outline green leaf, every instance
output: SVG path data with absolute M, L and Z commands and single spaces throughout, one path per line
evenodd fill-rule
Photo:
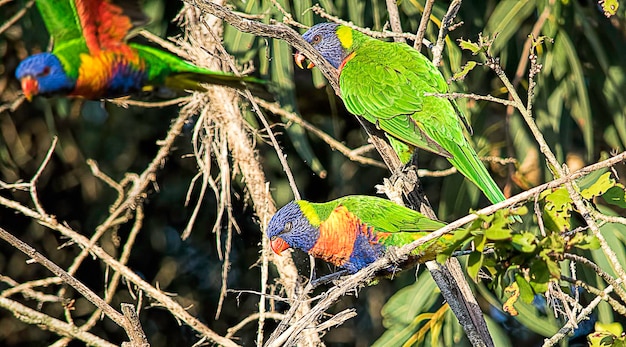
M 623 328 L 621 324 L 617 322 L 612 322 L 614 323 L 596 323 L 595 327 L 595 331 L 602 332 L 608 332 L 612 334 L 617 336 L 621 336 L 623 331 Z
M 508 224 L 502 221 L 497 223 L 492 224 L 489 228 L 484 231 L 484 234 L 487 239 L 496 241 L 509 240 L 512 235 L 512 230 L 508 228 Z
M 605 201 L 610 204 L 617 206 L 621 208 L 626 208 L 626 190 L 623 185 L 618 183 L 614 186 L 608 189 L 602 196 Z
M 612 16 L 616 14 L 619 7 L 619 0 L 599 0 L 598 3 L 601 7 L 604 13 L 604 14 L 607 18 Z
M 561 231 L 564 230 L 569 230 L 571 226 L 570 222 L 572 207 L 572 201 L 567 191 L 564 187 L 561 187 L 548 194 L 545 198 L 545 203 L 543 216 L 546 227 L 551 230 Z
M 535 235 L 529 232 L 525 232 L 520 234 L 514 234 L 511 240 L 513 247 L 522 252 L 527 253 L 532 253 L 536 249 L 536 245 L 535 240 L 536 240 Z
M 615 186 L 615 180 L 611 176 L 611 172 L 607 172 L 602 175 L 592 184 L 588 187 L 581 190 L 581 196 L 586 199 L 592 199 L 593 197 L 600 196 L 607 192 L 610 188 Z
M 577 233 L 568 243 L 568 245 L 581 249 L 586 250 L 595 250 L 600 248 L 600 243 L 597 237 L 593 235 L 585 235 L 581 233 Z
M 529 282 L 535 293 L 545 293 L 548 288 L 548 283 L 551 277 L 549 272 L 548 267 L 544 261 L 538 259 L 531 262 L 529 269 Z
M 468 260 L 467 271 L 469 276 L 476 282 L 478 281 L 478 274 L 482 266 L 484 256 L 483 252 L 475 251 L 469 254 Z
M 518 273 L 516 274 L 515 275 L 515 281 L 517 284 L 519 288 L 520 294 L 520 298 L 526 303 L 530 304 L 533 300 L 535 295 L 529 282 L 522 276 Z
M 459 44 L 461 48 L 461 49 L 470 51 L 475 55 L 479 53 L 483 50 L 479 45 L 468 40 L 463 40 L 461 39 Z
M 483 235 L 476 235 L 474 239 L 474 241 L 475 249 L 479 252 L 483 252 L 485 248 L 487 242 L 487 238 Z
M 453 80 L 463 80 L 470 71 L 474 69 L 477 65 L 477 61 L 468 61 L 463 67 L 461 71 L 458 72 L 453 75 Z

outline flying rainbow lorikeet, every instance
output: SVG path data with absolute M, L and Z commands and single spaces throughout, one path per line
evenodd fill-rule
M 339 83 L 343 101 L 348 111 L 364 118 L 386 132 L 392 146 L 406 165 L 416 147 L 444 156 L 461 173 L 481 189 L 492 203 L 504 201 L 505 197 L 490 175 L 465 136 L 462 123 L 468 127 L 467 121 L 453 101 L 445 98 L 423 95 L 427 93 L 447 93 L 448 86 L 443 76 L 430 60 L 413 48 L 403 43 L 393 43 L 377 40 L 346 26 L 333 23 L 322 23 L 312 27 L 302 36 L 332 65 L 339 70 Z M 296 63 L 300 68 L 306 57 L 298 52 L 295 56 Z M 310 63 L 308 69 L 315 65 Z
M 89 0 L 37 0 L 36 4 L 43 18 L 47 29 L 53 40 L 54 46 L 52 52 L 35 54 L 20 62 L 15 75 L 20 81 L 25 96 L 30 101 L 34 95 L 64 95 L 95 99 L 119 97 L 142 91 L 149 91 L 162 86 L 174 90 L 205 90 L 200 83 L 223 85 L 239 89 L 250 88 L 266 94 L 265 81 L 252 77 L 239 77 L 228 73 L 201 68 L 183 60 L 177 56 L 149 46 L 126 42 L 129 31 L 139 24 L 146 22 L 139 3 L 134 1 Z
M 344 197 L 324 203 L 313 203 L 303 200 L 292 201 L 280 209 L 271 219 L 265 232 L 270 239 L 272 250 L 279 255 L 290 247 L 295 248 L 354 273 L 382 257 L 390 246 L 401 246 L 412 242 L 446 225 L 441 222 L 432 220 L 418 212 L 396 204 L 390 200 L 369 196 L 354 195 Z M 410 260 L 428 261 L 433 259 L 450 245 L 451 235 L 428 242 L 414 250 Z

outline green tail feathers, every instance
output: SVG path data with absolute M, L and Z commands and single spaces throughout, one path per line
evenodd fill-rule
M 452 153 L 454 157 L 449 159 L 453 166 L 457 168 L 458 170 L 478 187 L 493 204 L 503 201 L 506 199 L 504 195 L 487 170 L 484 164 L 480 160 L 472 148 L 467 146 L 459 146 L 458 148 L 461 153 Z
M 213 71 L 199 67 L 188 62 L 175 55 L 148 46 L 130 43 L 130 46 L 137 51 L 140 57 L 145 61 L 147 70 L 148 81 L 157 85 L 162 84 L 169 88 L 177 90 L 188 90 L 205 91 L 206 89 L 200 84 L 209 84 L 225 86 L 241 90 L 248 88 L 253 94 L 262 98 L 268 99 L 272 99 L 272 94 L 269 90 L 269 82 L 261 79 L 249 76 L 237 76 L 231 73 L 220 71 Z
M 200 70 L 202 71 L 184 72 L 175 72 L 165 78 L 165 85 L 169 88 L 180 90 L 185 90 L 206 91 L 206 89 L 202 84 L 220 85 L 240 90 L 244 90 L 247 88 L 251 91 L 253 95 L 266 99 L 272 99 L 272 93 L 268 90 L 269 85 L 268 82 L 251 76 L 245 76 L 239 77 L 234 75 L 208 70 Z

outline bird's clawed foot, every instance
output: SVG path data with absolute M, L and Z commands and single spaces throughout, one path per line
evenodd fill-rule
M 338 279 L 343 276 L 348 274 L 348 270 L 341 270 L 321 277 L 316 279 L 311 280 L 311 285 L 314 289 L 321 285 L 332 282 Z
M 407 260 L 408 256 L 406 255 L 401 254 L 398 252 L 399 248 L 394 246 L 391 246 L 387 248 L 386 253 L 387 258 L 392 262 L 391 268 L 399 268 L 400 264 L 404 263 Z
M 399 188 L 406 192 L 414 191 L 415 185 L 419 182 L 417 174 L 417 168 L 413 165 L 406 165 L 394 171 L 389 179 L 394 187 Z

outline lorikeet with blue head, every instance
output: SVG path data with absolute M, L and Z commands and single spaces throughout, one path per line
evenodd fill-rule
M 41 53 L 30 56 L 20 63 L 15 74 L 20 81 L 25 96 L 30 101 L 34 95 L 60 95 L 77 96 L 90 99 L 113 98 L 162 87 L 177 91 L 188 90 L 205 90 L 201 83 L 222 85 L 239 89 L 248 88 L 266 96 L 266 81 L 252 77 L 239 77 L 229 73 L 204 69 L 185 61 L 179 57 L 161 50 L 143 45 L 125 42 L 129 32 L 137 25 L 146 21 L 138 1 L 84 0 L 37 0 L 36 4 L 41 14 L 54 45 L 52 52 Z
M 444 156 L 461 173 L 481 189 L 492 203 L 504 201 L 505 197 L 465 137 L 463 126 L 467 126 L 467 121 L 453 100 L 434 96 L 426 96 L 425 93 L 448 93 L 448 85 L 440 72 L 429 59 L 405 43 L 394 43 L 377 40 L 346 26 L 333 23 L 322 23 L 312 27 L 302 36 L 332 65 L 338 69 L 341 95 L 347 110 L 353 114 L 364 118 L 386 132 L 392 146 L 406 165 L 416 147 Z M 307 58 L 296 52 L 295 58 L 297 65 L 302 68 L 302 62 Z M 312 62 L 308 67 L 313 68 Z
M 273 251 L 278 254 L 289 248 L 295 248 L 354 273 L 384 256 L 390 246 L 399 247 L 410 243 L 446 225 L 444 223 L 430 219 L 418 212 L 378 197 L 354 195 L 323 203 L 314 203 L 303 200 L 292 201 L 280 209 L 272 218 L 267 226 L 266 233 L 270 240 Z M 428 242 L 414 250 L 408 264 L 416 260 L 423 262 L 434 259 L 437 254 L 447 249 L 451 244 L 451 236 L 447 235 Z

